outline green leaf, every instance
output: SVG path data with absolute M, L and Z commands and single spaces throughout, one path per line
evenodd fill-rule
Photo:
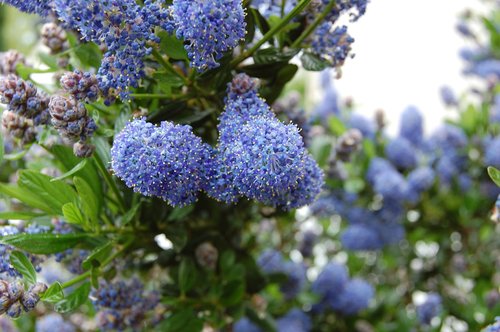
M 171 35 L 163 31 L 158 34 L 160 41 L 160 48 L 162 52 L 166 54 L 171 58 L 177 60 L 188 60 L 187 51 L 185 50 L 183 41 L 178 39 Z
M 324 61 L 317 56 L 311 53 L 305 52 L 304 52 L 301 57 L 301 61 L 304 68 L 305 69 L 309 71 L 321 71 L 327 68 L 328 67 L 328 63 Z
M 40 52 L 39 51 L 38 56 L 42 62 L 48 66 L 49 68 L 57 70 L 59 69 L 59 67 L 57 63 L 57 58 L 46 53 Z
M 338 136 L 342 135 L 346 130 L 346 128 L 344 124 L 340 119 L 340 118 L 336 116 L 332 116 L 328 119 L 329 127 L 330 131 L 335 135 Z
M 59 214 L 47 205 L 44 199 L 36 194 L 36 193 L 31 191 L 27 189 L 22 188 L 15 185 L 5 184 L 0 184 L 0 193 L 4 194 L 10 197 L 17 199 L 22 202 L 31 207 L 39 209 L 49 214 Z
M 85 167 L 87 163 L 88 159 L 84 159 L 76 165 L 70 170 L 64 174 L 58 177 L 51 179 L 51 182 L 58 181 L 65 179 L 75 174 Z
M 58 302 L 54 307 L 55 311 L 62 313 L 66 313 L 72 311 L 76 309 L 88 300 L 88 298 L 91 288 L 90 282 L 86 282 L 76 289 L 64 299 Z
M 168 218 L 168 221 L 174 221 L 181 220 L 183 219 L 193 211 L 194 207 L 194 205 L 187 205 L 189 206 L 181 207 L 177 207 L 173 209 Z
M 191 258 L 185 258 L 180 262 L 179 273 L 179 286 L 181 293 L 185 293 L 192 289 L 196 282 L 197 270 L 195 265 Z
M 51 303 L 55 303 L 59 302 L 64 299 L 64 294 L 63 289 L 60 283 L 56 281 L 57 282 L 53 283 L 42 295 L 40 300 Z
M 238 280 L 232 280 L 227 283 L 223 288 L 222 293 L 220 297 L 220 302 L 225 306 L 231 306 L 241 302 L 245 293 L 245 284 L 243 278 Z
M 36 276 L 36 272 L 34 267 L 31 262 L 26 256 L 25 254 L 19 251 L 13 251 L 10 255 L 10 263 L 18 272 L 22 274 L 23 278 L 26 280 L 29 285 L 35 284 L 37 279 Z
M 31 220 L 35 218 L 44 216 L 46 214 L 34 213 L 36 212 L 22 211 L 3 211 L 5 212 L 0 212 L 0 219 L 5 220 L 11 219 L 20 220 Z
M 487 170 L 489 175 L 496 185 L 500 187 L 500 171 L 497 169 L 491 166 L 487 168 Z
M 52 210 L 53 214 L 57 215 L 61 215 L 62 211 L 62 206 L 67 203 L 76 201 L 77 197 L 76 193 L 71 186 L 62 182 L 50 182 L 51 178 L 49 176 L 30 170 L 24 170 L 20 172 L 20 176 L 18 182 L 19 187 L 26 189 L 34 193 L 46 202 L 46 203 Z
M 100 209 L 99 202 L 95 196 L 91 188 L 85 180 L 79 177 L 75 177 L 73 181 L 80 197 L 80 201 L 84 212 L 86 216 L 90 219 L 93 225 L 97 225 L 99 221 L 98 215 L 99 217 Z
M 90 254 L 82 263 L 82 266 L 84 270 L 88 270 L 92 267 L 97 267 L 101 266 L 102 262 L 106 260 L 110 255 L 112 251 L 113 247 L 113 242 L 109 242 L 97 248 L 93 251 Z
M 83 65 L 88 67 L 99 68 L 101 64 L 102 55 L 100 49 L 96 44 L 89 42 L 90 43 L 81 44 L 77 46 L 73 49 L 75 55 L 80 61 Z
M 267 21 L 256 8 L 250 8 L 248 9 L 251 15 L 253 16 L 256 23 L 256 24 L 263 35 L 269 31 L 270 29 L 269 23 Z
M 78 225 L 87 226 L 87 223 L 79 208 L 73 203 L 67 203 L 62 207 L 62 211 L 66 222 L 72 224 Z
M 26 66 L 22 63 L 18 63 L 16 66 L 16 71 L 19 76 L 23 79 L 25 80 L 29 79 L 30 75 L 36 73 L 52 73 L 56 71 L 53 69 L 37 69 L 32 67 Z
M 124 214 L 121 221 L 121 225 L 123 226 L 129 223 L 133 219 L 141 205 L 141 202 L 137 202 L 133 207 L 128 210 L 126 214 Z
M 262 49 L 256 52 L 253 57 L 256 64 L 270 64 L 278 62 L 287 62 L 292 59 L 296 55 L 297 55 L 300 50 L 298 49 L 289 49 L 282 51 L 276 48 L 270 47 L 271 48 Z
M 0 238 L 0 243 L 10 245 L 33 254 L 52 254 L 61 252 L 74 247 L 79 244 L 91 244 L 88 240 L 92 237 L 85 233 L 57 234 L 48 233 L 30 234 L 23 233 L 23 234 L 10 235 Z
M 219 260 L 219 265 L 221 270 L 223 274 L 227 273 L 231 268 L 234 265 L 236 257 L 233 251 L 224 251 L 220 257 Z
M 174 313 L 166 319 L 164 323 L 161 324 L 161 331 L 168 332 L 200 332 L 203 328 L 203 321 L 197 317 L 192 309 L 188 308 Z

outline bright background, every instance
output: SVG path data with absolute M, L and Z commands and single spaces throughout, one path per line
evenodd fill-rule
M 454 113 L 446 108 L 440 99 L 439 88 L 444 85 L 450 86 L 458 95 L 470 86 L 470 77 L 467 82 L 461 74 L 464 66 L 458 55 L 459 49 L 467 45 L 465 39 L 458 34 L 455 28 L 460 14 L 467 8 L 480 9 L 480 2 L 467 0 L 372 0 L 368 6 L 366 14 L 356 22 L 349 25 L 349 32 L 356 39 L 353 48 L 355 59 L 348 59 L 344 65 L 342 78 L 335 82 L 341 97 L 354 97 L 356 110 L 372 118 L 375 109 L 384 109 L 389 121 L 389 133 L 397 132 L 400 113 L 410 104 L 417 106 L 425 115 L 427 132 L 436 128 L 444 117 L 451 117 Z

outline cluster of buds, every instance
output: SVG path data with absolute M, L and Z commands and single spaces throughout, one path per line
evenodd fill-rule
M 16 68 L 18 64 L 26 65 L 26 60 L 24 56 L 17 51 L 13 50 L 8 50 L 10 51 L 0 53 L 0 76 L 2 75 L 6 76 L 12 74 L 16 74 Z
M 350 161 L 351 157 L 354 153 L 360 149 L 363 138 L 363 134 L 357 129 L 350 129 L 338 138 L 335 148 L 335 157 L 340 160 L 346 162 Z
M 93 134 L 96 129 L 96 125 L 93 119 L 89 116 L 85 107 L 84 103 L 80 102 L 73 98 L 68 98 L 61 95 L 56 95 L 51 97 L 49 105 L 49 110 L 53 126 L 57 129 L 61 136 L 74 144 L 74 152 L 78 157 L 83 158 L 89 157 L 92 153 L 95 147 L 87 143 L 88 138 Z
M 34 141 L 36 137 L 36 130 L 31 119 L 28 119 L 17 114 L 11 111 L 3 111 L 2 118 L 2 125 L 11 136 L 20 139 L 22 145 L 30 143 Z
M 73 71 L 75 72 L 68 72 L 63 75 L 60 80 L 61 86 L 63 90 L 71 95 L 75 100 L 87 102 L 92 102 L 97 100 L 99 96 L 99 90 L 97 77 L 95 75 L 88 72 L 82 72 L 78 70 Z
M 0 314 L 7 313 L 7 315 L 13 318 L 16 318 L 20 316 L 23 310 L 26 312 L 33 310 L 40 299 L 40 295 L 48 289 L 47 285 L 39 282 L 33 285 L 26 292 L 24 289 L 23 283 L 19 281 L 10 282 L 10 283 L 4 280 L 0 280 Z
M 69 49 L 69 44 L 66 32 L 62 27 L 57 24 L 53 22 L 48 23 L 44 24 L 41 30 L 41 35 L 42 43 L 50 49 L 51 54 L 57 54 L 65 51 Z
M 10 75 L 0 80 L 0 102 L 7 104 L 8 110 L 28 119 L 33 120 L 34 125 L 46 124 L 49 118 L 48 109 L 49 98 L 42 92 L 37 89 L 31 82 L 27 82 L 13 75 Z
M 195 254 L 198 264 L 203 267 L 210 270 L 215 270 L 217 265 L 218 257 L 218 252 L 217 248 L 213 246 L 210 242 L 205 242 L 196 247 Z

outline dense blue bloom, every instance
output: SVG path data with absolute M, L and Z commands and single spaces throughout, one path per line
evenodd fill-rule
M 366 224 L 353 224 L 348 226 L 346 230 L 342 233 L 341 238 L 342 245 L 347 249 L 356 251 L 371 250 L 376 250 L 381 249 L 384 245 L 384 243 L 380 237 L 376 229 Z
M 218 62 L 225 52 L 232 50 L 245 36 L 245 29 L 246 25 L 244 17 L 245 15 L 241 0 L 174 0 L 170 8 L 171 12 L 171 25 L 169 30 L 175 30 L 177 38 L 182 39 L 186 42 L 185 47 L 191 62 L 191 66 L 200 71 L 214 68 L 219 66 Z
M 397 201 L 401 201 L 405 199 L 408 191 L 408 184 L 402 174 L 394 170 L 388 170 L 378 174 L 375 180 L 373 189 L 377 193 L 381 195 L 386 199 Z
M 332 22 L 326 21 L 321 24 L 316 30 L 312 37 L 313 39 L 311 44 L 311 48 L 313 52 L 333 67 L 338 68 L 342 66 L 349 55 L 351 50 L 351 44 L 355 41 L 347 32 L 347 27 L 343 26 L 334 28 Z
M 147 196 L 158 196 L 174 206 L 182 206 L 192 203 L 196 200 L 198 192 L 202 189 L 202 182 L 204 178 L 203 169 L 204 161 L 207 157 L 208 149 L 202 142 L 200 138 L 194 135 L 190 126 L 175 125 L 170 122 L 162 122 L 160 126 L 156 126 L 142 119 L 138 119 L 128 123 L 125 127 L 116 137 L 111 151 L 112 161 L 112 167 L 116 175 L 137 192 Z
M 248 319 L 248 318 L 244 317 L 234 323 L 233 329 L 234 331 L 243 332 L 261 332 L 261 329 L 253 323 Z
M 333 85 L 331 75 L 329 70 L 326 70 L 321 73 L 321 82 L 324 93 L 323 98 L 313 111 L 312 119 L 319 119 L 325 121 L 331 116 L 337 116 L 340 114 L 339 101 L 339 97 L 337 91 Z
M 52 9 L 52 0 L 3 0 L 0 4 L 4 3 L 15 7 L 21 11 L 34 14 L 37 14 L 44 17 L 49 15 Z
M 440 314 L 442 309 L 441 300 L 441 296 L 435 293 L 429 293 L 424 303 L 416 307 L 418 321 L 423 324 L 430 324 L 432 319 Z
M 500 137 L 496 137 L 498 138 L 493 139 L 487 146 L 485 150 L 484 161 L 485 165 L 500 168 Z
M 137 87 L 140 79 L 144 76 L 144 67 L 143 58 L 151 53 L 151 49 L 147 44 L 152 42 L 156 43 L 160 40 L 154 33 L 154 28 L 158 26 L 166 27 L 168 15 L 167 10 L 159 4 L 149 0 L 144 2 L 144 6 L 138 5 L 135 0 L 107 1 L 92 0 L 88 1 L 68 0 L 55 0 L 55 8 L 60 19 L 69 27 L 79 31 L 85 40 L 94 42 L 100 45 L 105 45 L 107 49 L 98 72 L 99 87 L 107 97 L 108 101 L 112 101 L 114 97 L 119 96 L 123 99 L 127 99 L 129 86 Z
M 362 279 L 354 278 L 348 282 L 345 286 L 343 290 L 338 297 L 331 299 L 330 303 L 333 308 L 343 314 L 348 315 L 353 315 L 366 308 L 367 308 L 375 293 L 373 286 L 372 286 Z
M 490 111 L 490 121 L 496 123 L 500 123 L 500 93 L 499 93 L 495 95 L 494 102 L 491 106 Z
M 292 299 L 302 290 L 305 284 L 306 280 L 306 267 L 302 264 L 289 261 L 290 262 L 285 262 L 283 266 L 284 272 L 287 276 L 287 280 L 281 284 L 280 289 L 284 296 L 286 300 Z
M 341 0 L 336 2 L 336 4 L 331 13 L 327 17 L 328 21 L 335 22 L 340 15 L 346 12 L 350 12 L 350 16 L 352 20 L 356 20 L 360 17 L 365 14 L 368 2 L 368 0 Z M 327 0 L 322 0 L 322 5 L 317 9 L 321 10 L 331 1 Z
M 386 155 L 389 160 L 399 169 L 403 169 L 405 170 L 415 168 L 417 164 L 417 158 L 414 147 L 412 145 L 408 140 L 402 137 L 398 137 L 393 139 L 386 145 L 385 150 Z
M 403 111 L 400 118 L 400 130 L 399 135 L 405 138 L 414 145 L 417 146 L 421 144 L 423 137 L 423 117 L 419 110 L 416 107 L 410 106 Z
M 428 144 L 431 152 L 436 150 L 447 153 L 451 150 L 459 149 L 465 147 L 467 144 L 468 139 L 464 131 L 459 127 L 453 125 L 445 124 L 436 130 L 429 139 Z
M 36 332 L 51 332 L 55 331 L 62 332 L 75 332 L 76 330 L 75 326 L 69 322 L 65 321 L 62 316 L 56 313 L 52 313 L 39 318 L 36 322 Z
M 309 316 L 302 311 L 298 309 L 291 309 L 287 314 L 276 321 L 277 325 L 277 330 L 281 332 L 281 331 L 285 332 L 309 332 L 312 327 L 312 322 Z
M 322 296 L 322 298 L 327 298 L 339 293 L 343 290 L 349 279 L 348 272 L 346 266 L 335 262 L 331 262 L 324 266 L 321 272 L 313 283 L 312 282 L 311 290 L 318 295 Z
M 408 174 L 407 181 L 409 186 L 409 190 L 414 191 L 421 193 L 429 189 L 433 185 L 435 178 L 435 173 L 433 169 L 429 167 L 425 166 L 424 167 L 420 167 L 414 170 Z
M 360 130 L 363 135 L 363 137 L 370 138 L 370 139 L 374 137 L 376 130 L 375 124 L 369 119 L 359 114 L 353 112 L 347 120 L 346 123 L 349 128 L 354 128 Z
M 290 0 L 286 1 L 285 6 L 282 14 L 282 5 L 284 0 L 257 0 L 251 2 L 252 7 L 257 8 L 261 13 L 264 17 L 268 18 L 273 15 L 281 17 L 283 13 L 286 16 L 297 4 L 297 0 Z
M 78 70 L 73 71 L 75 72 L 67 72 L 60 78 L 61 87 L 64 91 L 72 95 L 75 99 L 80 101 L 91 102 L 96 101 L 99 96 L 99 91 L 97 79 L 95 75 L 89 72 L 82 72 Z
M 367 181 L 373 185 L 375 182 L 378 176 L 382 173 L 391 171 L 395 171 L 394 167 L 388 160 L 378 157 L 374 157 L 376 158 L 371 159 L 370 164 L 365 176 Z
M 313 254 L 313 250 L 318 236 L 315 232 L 311 231 L 306 231 L 302 233 L 301 243 L 300 241 L 299 251 L 301 252 L 301 253 L 303 257 L 308 258 L 306 257 L 311 257 Z
M 439 178 L 441 183 L 445 185 L 450 185 L 454 177 L 459 173 L 459 169 L 455 163 L 456 159 L 455 155 L 447 154 L 440 158 L 435 167 L 436 172 Z
M 267 249 L 263 251 L 257 260 L 257 263 L 264 273 L 275 273 L 282 272 L 283 270 L 284 261 L 281 252 L 273 249 Z
M 500 79 L 500 60 L 494 59 L 488 59 L 476 63 L 470 68 L 465 73 L 471 73 L 486 79 Z

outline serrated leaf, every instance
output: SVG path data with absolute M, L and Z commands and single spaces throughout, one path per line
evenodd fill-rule
M 488 173 L 490 177 L 494 182 L 496 185 L 500 187 L 500 170 L 499 170 L 494 167 L 491 166 L 487 168 Z
M 62 215 L 62 206 L 67 203 L 73 202 L 77 200 L 77 196 L 72 187 L 65 183 L 61 182 L 50 182 L 51 178 L 49 176 L 30 170 L 24 170 L 20 172 L 20 176 L 18 182 L 19 187 L 23 188 L 35 193 L 52 209 L 53 214 L 58 215 Z
M 83 169 L 87 164 L 88 159 L 84 159 L 72 168 L 72 169 L 60 176 L 52 179 L 49 181 L 53 182 L 62 180 L 68 178 Z
M 55 311 L 62 313 L 66 313 L 72 311 L 76 309 L 87 301 L 91 288 L 90 282 L 86 282 L 76 289 L 64 299 L 58 302 L 54 307 Z
M 79 177 L 74 177 L 73 181 L 77 190 L 83 210 L 85 214 L 91 221 L 94 226 L 98 224 L 99 220 L 98 218 L 100 211 L 99 201 L 98 201 L 93 192 L 92 189 L 87 182 L 83 179 Z
M 64 294 L 63 289 L 60 283 L 56 281 L 56 282 L 51 285 L 43 294 L 41 297 L 41 300 L 47 302 L 51 303 L 55 303 L 59 302 L 64 299 Z
M 113 247 L 113 242 L 109 242 L 97 248 L 93 251 L 90 254 L 82 263 L 82 267 L 84 270 L 88 270 L 92 267 L 99 267 L 102 263 L 104 261 L 109 257 L 112 251 Z
M 21 274 L 26 282 L 31 285 L 35 284 L 37 279 L 36 276 L 36 271 L 30 260 L 26 256 L 25 254 L 19 251 L 13 251 L 10 255 L 10 262 L 13 267 Z
M 317 56 L 311 53 L 305 52 L 304 52 L 300 58 L 304 69 L 308 70 L 309 71 L 321 71 L 327 68 L 328 67 L 328 63 L 324 61 Z
M 0 243 L 10 245 L 27 252 L 35 254 L 52 254 L 61 252 L 74 247 L 85 242 L 91 238 L 88 234 L 84 233 L 60 234 L 45 233 L 35 234 L 30 234 L 22 233 L 24 234 L 9 235 L 0 238 Z
M 79 208 L 73 203 L 67 203 L 62 207 L 62 211 L 66 222 L 72 224 L 86 226 L 87 223 Z

